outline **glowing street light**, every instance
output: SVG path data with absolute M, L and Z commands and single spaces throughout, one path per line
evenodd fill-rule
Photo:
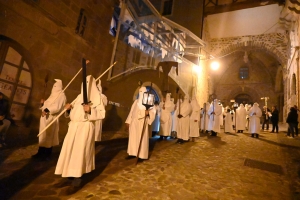
M 221 65 L 217 62 L 215 61 L 211 63 L 211 69 L 214 70 L 218 70 L 220 66 Z
M 196 65 L 193 66 L 193 71 L 197 73 L 198 74 L 200 74 L 202 72 L 202 68 L 200 66 Z

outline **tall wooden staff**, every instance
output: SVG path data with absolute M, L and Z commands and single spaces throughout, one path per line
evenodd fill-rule
M 204 122 L 203 128 L 203 132 L 207 131 L 206 130 L 206 111 L 207 113 L 206 108 L 206 103 L 204 103 L 203 114 L 204 117 L 203 122 L 204 120 L 203 124 Z
M 65 108 L 60 114 L 56 116 L 56 119 L 55 117 L 51 123 L 49 123 L 42 131 L 41 130 L 37 136 L 38 137 L 48 129 L 61 115 L 65 113 L 64 112 L 67 110 Z M 99 76 L 96 80 L 98 80 L 110 69 L 118 62 L 116 62 L 113 64 Z M 75 77 L 71 80 L 75 80 L 74 79 L 79 73 L 82 69 L 75 75 Z M 73 104 L 76 99 L 75 99 L 70 103 Z
M 147 122 L 146 118 L 149 116 L 145 114 L 143 125 L 143 126 L 140 139 L 137 153 L 136 164 L 137 166 L 140 151 L 142 140 L 143 139 L 146 126 L 146 122 Z M 152 106 L 148 104 L 148 96 L 147 98 L 147 104 L 143 104 L 145 103 L 142 104 L 146 107 L 146 111 L 148 111 L 150 107 L 154 106 L 152 104 Z M 152 87 L 152 82 L 150 88 L 149 93 L 151 93 Z
M 214 111 L 214 99 L 213 102 L 213 122 L 214 120 L 214 114 L 215 116 Z
M 144 134 L 147 120 L 146 119 L 148 116 L 145 114 L 143 125 L 142 132 L 141 133 L 141 137 L 139 143 L 137 154 L 136 161 L 136 165 L 137 165 L 139 157 L 140 150 L 142 141 Z M 148 110 L 147 108 L 146 110 Z

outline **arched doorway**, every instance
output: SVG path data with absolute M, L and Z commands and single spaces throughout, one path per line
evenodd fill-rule
M 235 99 L 235 103 L 236 101 L 238 104 L 242 104 L 241 103 L 245 105 L 246 104 L 253 104 L 253 101 L 251 96 L 247 94 L 241 94 L 237 95 L 234 99 Z
M 27 61 L 26 57 L 22 54 L 20 49 L 17 48 L 18 44 L 2 36 L 0 38 L 0 90 L 10 102 L 10 114 L 13 120 L 17 122 L 22 120 L 24 116 L 25 110 L 28 102 L 32 87 L 32 78 L 30 68 Z

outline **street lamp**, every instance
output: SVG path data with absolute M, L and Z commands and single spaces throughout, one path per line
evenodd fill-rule
M 211 63 L 211 69 L 215 71 L 219 69 L 220 66 L 219 62 L 215 61 Z

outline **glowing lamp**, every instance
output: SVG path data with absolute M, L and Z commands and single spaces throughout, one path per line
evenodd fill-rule
M 150 107 L 154 106 L 155 98 L 154 94 L 152 94 L 148 92 L 144 92 L 143 95 L 142 103 L 146 108 L 147 111 Z
M 215 61 L 216 62 L 212 62 L 211 64 L 211 68 L 214 70 L 218 70 L 220 66 L 220 64 L 219 63 Z

